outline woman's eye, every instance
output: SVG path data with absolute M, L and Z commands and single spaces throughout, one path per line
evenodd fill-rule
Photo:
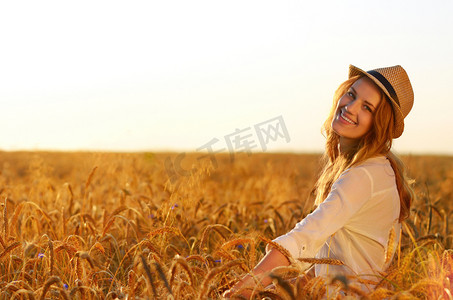
M 353 93 L 349 91 L 348 93 L 347 91 L 347 95 L 351 97 L 354 97 L 354 94 Z
M 368 105 L 364 105 L 365 109 L 369 111 L 370 112 L 372 112 L 372 110 Z

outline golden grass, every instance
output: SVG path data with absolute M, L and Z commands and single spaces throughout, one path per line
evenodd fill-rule
M 145 299 L 150 298 L 173 299 L 216 299 L 238 279 L 254 267 L 264 254 L 266 244 L 276 237 L 287 232 L 312 209 L 310 194 L 319 166 L 319 155 L 273 154 L 236 154 L 233 162 L 227 154 L 217 156 L 217 168 L 209 158 L 199 159 L 200 154 L 187 154 L 182 161 L 183 175 L 167 174 L 164 162 L 167 157 L 174 161 L 177 153 L 136 153 L 132 154 L 92 153 L 0 152 L 0 198 L 0 299 Z M 450 203 L 453 197 L 453 157 L 405 156 L 404 160 L 415 183 L 417 198 L 410 219 L 405 222 L 395 256 L 389 269 L 373 279 L 348 277 L 318 278 L 304 278 L 298 263 L 285 254 L 292 265 L 275 269 L 271 276 L 275 282 L 273 290 L 258 286 L 254 291 L 255 298 L 288 299 L 312 299 L 352 297 L 410 299 L 416 298 L 439 299 L 452 299 L 453 259 L 451 224 L 453 207 Z M 312 264 L 343 264 L 336 260 L 307 258 L 300 261 Z M 359 283 L 371 287 L 367 292 L 357 287 Z M 397 233 L 390 231 L 389 236 L 393 241 Z M 396 245 L 389 242 L 390 249 Z

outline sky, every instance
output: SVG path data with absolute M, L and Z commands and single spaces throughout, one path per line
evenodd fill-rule
M 324 150 L 324 138 L 319 131 L 331 107 L 334 90 L 347 78 L 349 63 L 365 70 L 401 64 L 409 75 L 415 94 L 414 106 L 405 122 L 405 133 L 393 143 L 396 152 L 414 154 L 453 154 L 453 139 L 450 132 L 453 128 L 453 98 L 451 94 L 453 62 L 453 1 L 213 1 L 83 1 L 2 1 L 0 7 L 0 150 L 120 151 L 208 151 L 207 145 L 214 151 L 240 151 L 247 144 L 255 151 L 320 152 Z M 260 133 L 271 133 L 265 141 L 258 138 Z

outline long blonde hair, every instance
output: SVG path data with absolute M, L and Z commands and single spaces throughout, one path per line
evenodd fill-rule
M 344 153 L 339 153 L 339 136 L 332 128 L 331 124 L 335 116 L 338 101 L 361 76 L 355 76 L 342 83 L 336 91 L 334 95 L 333 104 L 328 117 L 324 123 L 322 130 L 323 134 L 326 138 L 326 148 L 322 159 L 324 167 L 316 183 L 313 191 L 315 194 L 315 204 L 318 205 L 324 201 L 329 193 L 333 184 L 346 169 L 359 164 L 369 158 L 383 155 L 387 157 L 394 171 L 396 184 L 400 199 L 400 213 L 399 220 L 401 221 L 407 218 L 410 213 L 410 208 L 414 195 L 413 191 L 406 176 L 404 166 L 400 159 L 390 151 L 392 145 L 394 122 L 393 108 L 389 102 L 386 95 L 378 88 L 381 94 L 381 99 L 380 103 L 376 109 L 374 115 L 372 128 L 362 137 L 356 147 Z

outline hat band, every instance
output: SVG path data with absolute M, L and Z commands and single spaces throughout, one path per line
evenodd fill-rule
M 371 75 L 381 82 L 387 90 L 392 98 L 395 100 L 399 107 L 401 107 L 399 100 L 393 87 L 387 80 L 383 75 L 374 70 L 369 71 L 367 73 Z

